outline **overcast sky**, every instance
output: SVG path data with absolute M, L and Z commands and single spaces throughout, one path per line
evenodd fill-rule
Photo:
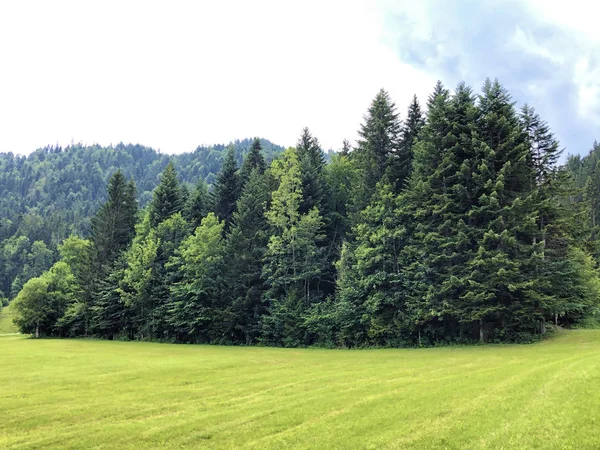
M 203 144 L 225 143 L 246 137 L 261 136 L 284 146 L 294 145 L 302 128 L 307 125 L 325 148 L 339 149 L 344 138 L 353 140 L 369 103 L 381 86 L 389 91 L 402 116 L 413 93 L 424 103 L 438 78 L 451 88 L 463 79 L 478 91 L 486 77 L 498 77 L 521 106 L 525 101 L 538 110 L 570 153 L 585 153 L 600 133 L 600 29 L 597 25 L 597 7 L 590 1 L 497 0 L 428 1 L 284 1 L 198 1 L 37 1 L 0 1 L 0 150 L 25 154 L 49 144 L 68 145 L 71 141 L 87 144 L 141 143 L 171 154 L 190 151 Z

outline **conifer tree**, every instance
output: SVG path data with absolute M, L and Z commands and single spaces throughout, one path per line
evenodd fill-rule
M 352 149 L 352 147 L 350 143 L 347 139 L 344 139 L 342 145 L 342 150 L 341 148 L 340 154 L 343 156 L 348 157 Z
M 472 224 L 476 229 L 476 253 L 468 263 L 470 288 L 461 298 L 468 303 L 464 307 L 465 315 L 479 326 L 479 340 L 484 341 L 490 333 L 509 334 L 518 330 L 534 332 L 538 322 L 541 318 L 538 311 L 535 316 L 517 318 L 525 303 L 533 301 L 531 294 L 535 294 L 527 277 L 527 266 L 532 250 L 531 243 L 519 237 L 526 232 L 526 227 L 531 216 L 531 203 L 527 198 L 531 193 L 531 165 L 528 158 L 528 148 L 509 94 L 497 81 L 485 81 L 479 105 L 481 117 L 477 131 L 481 139 L 478 150 L 479 154 L 474 177 L 478 185 L 476 203 L 470 212 Z
M 229 227 L 232 216 L 235 209 L 235 205 L 240 193 L 240 181 L 237 172 L 237 164 L 236 162 L 234 148 L 229 147 L 225 160 L 215 182 L 211 195 L 212 209 L 220 221 L 224 221 L 226 231 Z
M 322 252 L 317 245 L 322 238 L 322 219 L 316 206 L 304 215 L 299 212 L 302 199 L 302 183 L 300 167 L 296 150 L 290 147 L 284 154 L 283 159 L 274 161 L 272 168 L 273 175 L 279 182 L 279 187 L 273 192 L 271 206 L 266 215 L 271 228 L 271 235 L 265 256 L 263 274 L 266 278 L 268 288 L 266 297 L 270 304 L 270 312 L 263 322 L 263 339 L 267 342 L 288 345 L 300 345 L 308 340 L 302 317 L 312 301 L 316 301 L 314 287 L 322 267 Z
M 317 138 L 312 135 L 308 128 L 304 128 L 298 141 L 296 149 L 300 167 L 302 182 L 302 200 L 300 206 L 300 211 L 303 215 L 316 206 L 323 213 L 327 203 L 327 189 L 323 174 L 325 163 L 324 155 Z
M 260 320 L 265 311 L 262 302 L 262 296 L 265 290 L 265 286 L 262 274 L 262 261 L 267 248 L 269 226 L 265 216 L 268 205 L 270 194 L 265 178 L 257 168 L 251 172 L 247 183 L 237 204 L 237 208 L 233 215 L 231 232 L 227 237 L 225 259 L 227 263 L 225 267 L 226 289 L 227 295 L 231 297 L 230 312 L 229 316 L 232 322 L 229 326 L 233 342 L 248 344 L 255 342 L 260 332 Z
M 154 227 L 174 214 L 182 211 L 184 205 L 176 172 L 173 163 L 169 163 L 161 175 L 159 184 L 154 191 L 152 199 L 149 206 L 150 220 L 151 227 Z
M 453 97 L 446 102 L 442 91 L 436 105 L 432 107 L 427 126 L 423 129 L 421 142 L 417 146 L 415 163 L 420 169 L 416 171 L 411 190 L 407 196 L 412 202 L 415 223 L 411 252 L 419 248 L 424 256 L 412 261 L 408 274 L 413 283 L 411 304 L 414 310 L 422 310 L 422 315 L 414 319 L 418 326 L 419 340 L 423 337 L 420 331 L 427 325 L 426 338 L 435 339 L 437 333 L 466 338 L 468 333 L 461 328 L 460 297 L 465 292 L 468 275 L 465 270 L 465 265 L 469 259 L 474 246 L 472 232 L 468 224 L 468 215 L 473 203 L 473 188 L 472 175 L 476 162 L 474 143 L 476 139 L 477 111 L 471 89 L 460 83 Z
M 407 337 L 401 335 L 406 316 L 404 305 L 405 285 L 401 256 L 407 239 L 406 230 L 402 225 L 404 212 L 398 196 L 391 185 L 382 180 L 378 185 L 370 203 L 360 215 L 361 220 L 354 228 L 355 244 L 351 255 L 346 255 L 337 266 L 344 273 L 338 280 L 338 292 L 343 309 L 353 311 L 361 315 L 351 322 L 346 315 L 341 329 L 345 328 L 343 340 L 350 343 L 354 339 L 347 334 L 351 329 L 355 339 L 359 335 L 372 345 L 392 345 Z M 346 251 L 350 249 L 346 243 Z
M 107 186 L 108 198 L 91 220 L 91 241 L 95 249 L 97 260 L 97 266 L 100 270 L 113 262 L 120 252 L 124 250 L 132 239 L 137 216 L 137 204 L 135 196 L 135 186 L 133 181 L 127 182 L 119 169 L 111 178 Z
M 398 153 L 398 157 L 394 162 L 395 168 L 393 181 L 395 181 L 397 190 L 403 189 L 408 182 L 409 177 L 412 170 L 413 150 L 413 146 L 425 123 L 417 97 L 415 95 L 408 109 L 407 117 L 402 126 L 400 142 L 400 147 Z
M 201 220 L 208 214 L 210 206 L 210 198 L 207 186 L 204 180 L 200 179 L 196 185 L 185 206 L 184 211 L 184 217 L 192 227 L 194 229 L 201 224 Z
M 209 213 L 202 221 L 201 226 L 196 229 L 194 234 L 188 237 L 181 243 L 171 264 L 176 272 L 180 272 L 180 280 L 172 284 L 171 289 L 172 303 L 169 309 L 167 318 L 171 331 L 178 341 L 195 343 L 204 342 L 218 342 L 221 337 L 214 331 L 219 329 L 219 324 L 215 320 L 219 315 L 222 306 L 219 301 L 219 294 L 222 290 L 222 279 L 224 243 L 222 236 L 223 230 L 223 222 L 218 221 L 214 213 Z
M 400 145 L 401 129 L 401 125 L 395 104 L 391 100 L 388 93 L 385 90 L 381 89 L 370 106 L 359 131 L 359 148 L 362 153 L 366 153 L 370 159 L 374 162 L 373 173 L 373 178 L 370 182 L 371 187 L 378 181 L 384 173 L 389 157 L 393 155 L 397 156 Z
M 255 137 L 248 153 L 245 157 L 241 168 L 239 172 L 240 188 L 240 192 L 248 181 L 253 170 L 257 170 L 261 174 L 265 172 L 266 164 L 262 151 L 262 147 L 259 139 Z

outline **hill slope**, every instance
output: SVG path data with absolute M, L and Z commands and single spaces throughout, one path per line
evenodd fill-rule
M 38 276 L 51 265 L 56 256 L 56 246 L 71 234 L 86 235 L 89 228 L 89 220 L 106 197 L 106 184 L 111 175 L 119 168 L 136 182 L 138 196 L 141 207 L 147 204 L 163 170 L 171 159 L 174 163 L 181 181 L 189 185 L 195 185 L 201 177 L 210 185 L 220 169 L 227 146 L 198 147 L 194 152 L 177 155 L 162 154 L 148 147 L 121 144 L 109 147 L 75 145 L 64 149 L 50 147 L 38 150 L 26 157 L 0 153 L 0 296 L 14 296 L 26 280 L 34 276 Z M 239 165 L 250 147 L 252 140 L 245 139 L 229 144 L 234 146 Z M 260 140 L 267 160 L 273 159 L 283 148 L 265 140 Z

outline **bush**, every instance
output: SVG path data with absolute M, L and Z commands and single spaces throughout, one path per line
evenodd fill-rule
M 573 328 L 580 329 L 600 329 L 600 317 L 594 316 L 588 316 L 576 322 L 573 326 Z

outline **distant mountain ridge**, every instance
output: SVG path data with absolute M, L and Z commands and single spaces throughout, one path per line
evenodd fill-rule
M 27 156 L 15 155 L 11 153 L 0 153 L 0 217 L 3 221 L 0 231 L 0 240 L 6 236 L 7 219 L 14 226 L 26 215 L 38 215 L 46 219 L 54 218 L 63 220 L 74 228 L 69 231 L 82 232 L 87 228 L 89 218 L 106 196 L 106 183 L 111 175 L 119 168 L 127 177 L 135 180 L 139 199 L 142 206 L 150 200 L 152 191 L 158 182 L 160 174 L 169 161 L 173 161 L 182 182 L 192 185 L 202 178 L 210 185 L 220 169 L 225 151 L 230 145 L 234 147 L 239 165 L 252 143 L 252 139 L 235 140 L 228 145 L 200 146 L 193 152 L 174 155 L 160 153 L 154 149 L 137 144 L 120 144 L 104 147 L 98 145 L 86 146 L 79 144 L 63 148 L 50 146 L 36 151 Z M 265 139 L 260 139 L 266 160 L 270 160 L 285 149 Z

